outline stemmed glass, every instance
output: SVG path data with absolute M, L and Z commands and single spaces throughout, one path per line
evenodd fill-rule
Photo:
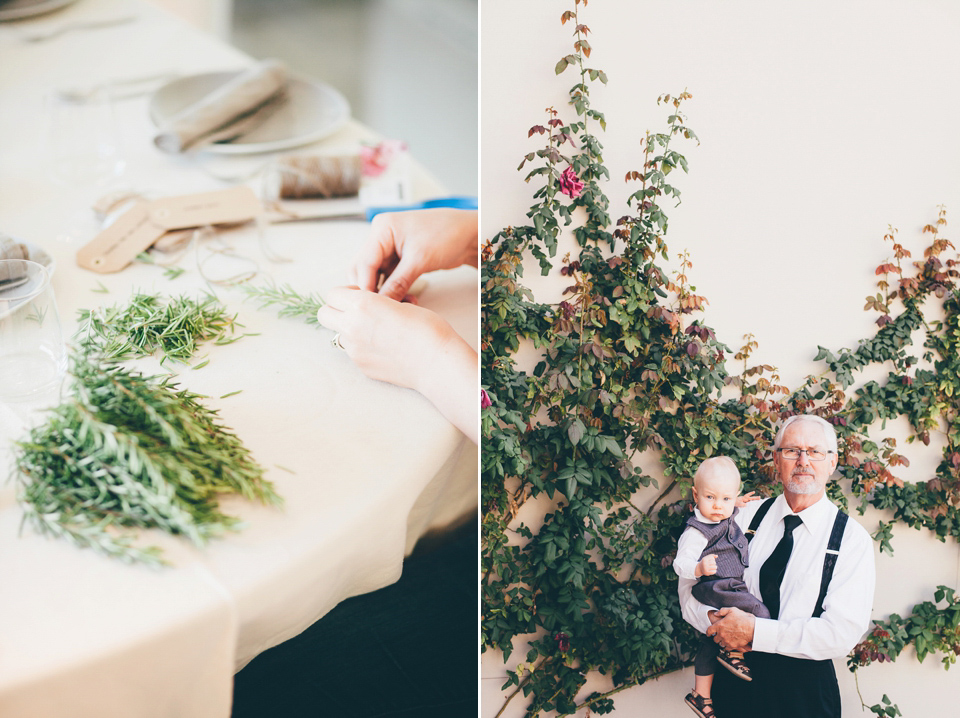
M 2 259 L 0 263 L 0 403 L 28 405 L 42 404 L 57 400 L 66 369 L 67 356 L 49 271 L 41 264 L 25 259 Z
M 124 172 L 125 164 L 114 111 L 113 88 L 107 85 L 87 97 L 78 97 L 71 93 L 54 90 L 47 93 L 44 98 L 43 150 L 45 155 L 48 178 L 67 191 L 62 193 L 65 220 L 57 235 L 59 240 L 75 244 L 83 244 L 94 236 L 99 229 L 92 207 L 96 199 L 107 192 L 111 183 L 117 180 Z

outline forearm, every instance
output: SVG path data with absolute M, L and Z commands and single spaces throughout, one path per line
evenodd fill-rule
M 475 443 L 479 443 L 479 408 L 480 394 L 477 353 L 458 335 L 451 332 L 424 364 L 415 388 L 429 400 L 439 411 L 446 418 Z
M 697 571 L 698 565 L 699 565 L 695 559 L 683 559 L 679 556 L 673 561 L 673 567 L 678 577 L 688 579 L 695 579 L 699 577 Z
M 708 543 L 705 537 L 699 530 L 688 527 L 681 535 L 678 541 L 676 557 L 673 563 L 674 570 L 681 579 L 693 579 L 699 577 L 696 570 L 702 553 Z
M 678 589 L 682 615 L 687 622 L 701 633 L 705 633 L 711 622 L 707 614 L 711 610 L 716 608 L 703 605 L 692 596 L 692 587 L 696 584 L 696 580 L 680 578 L 678 584 Z
M 765 619 L 757 619 L 754 638 L 754 650 L 813 660 L 833 659 L 845 656 L 860 640 L 869 626 L 869 612 L 861 613 L 861 620 L 842 614 L 830 617 L 826 612 L 821 618 L 798 619 L 789 621 Z
M 475 268 L 479 267 L 479 255 L 478 212 L 456 210 L 458 243 L 461 248 L 461 265 L 467 265 Z

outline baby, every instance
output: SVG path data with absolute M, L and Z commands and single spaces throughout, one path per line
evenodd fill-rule
M 693 497 L 696 504 L 694 514 L 687 519 L 686 528 L 680 538 L 674 568 L 680 577 L 699 579 L 692 590 L 693 596 L 703 604 L 717 608 L 736 607 L 762 618 L 770 618 L 769 612 L 760 600 L 748 592 L 743 579 L 744 568 L 748 565 L 748 541 L 734 519 L 739 507 L 759 498 L 750 493 L 739 498 L 740 476 L 734 462 L 729 457 L 713 457 L 703 461 L 694 475 Z M 721 650 L 711 638 L 705 635 L 695 659 L 695 688 L 684 700 L 702 718 L 714 718 L 711 693 L 715 663 L 719 663 L 743 680 L 751 680 L 750 671 L 743 659 L 743 653 Z

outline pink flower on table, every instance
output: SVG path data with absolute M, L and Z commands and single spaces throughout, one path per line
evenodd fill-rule
M 362 172 L 363 176 L 377 177 L 385 171 L 394 157 L 406 150 L 406 144 L 398 140 L 386 140 L 374 146 L 362 145 L 360 149 L 360 155 L 362 166 Z
M 561 175 L 559 181 L 561 193 L 565 194 L 573 198 L 577 198 L 582 192 L 585 185 L 577 176 L 572 167 L 568 166 Z
M 484 389 L 481 389 L 481 399 L 480 403 L 481 409 L 487 408 L 492 406 L 492 402 L 489 397 L 487 393 Z

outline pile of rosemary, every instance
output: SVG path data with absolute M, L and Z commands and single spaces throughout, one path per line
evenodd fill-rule
M 216 420 L 216 412 L 201 405 L 199 395 L 177 388 L 168 377 L 147 377 L 114 364 L 99 362 L 87 353 L 74 358 L 71 369 L 74 381 L 69 399 L 51 411 L 46 423 L 32 430 L 27 439 L 19 443 L 15 463 L 20 498 L 26 517 L 39 531 L 128 560 L 160 561 L 157 548 L 135 546 L 133 528 L 155 528 L 185 536 L 198 545 L 237 526 L 237 520 L 219 511 L 218 496 L 232 492 L 267 504 L 280 505 L 280 500 L 240 440 Z
M 164 563 L 158 548 L 137 544 L 137 529 L 156 528 L 185 537 L 198 545 L 237 527 L 238 519 L 225 515 L 217 505 L 220 495 L 237 494 L 272 506 L 282 502 L 238 437 L 217 421 L 217 414 L 199 401 L 205 397 L 177 387 L 170 376 L 146 376 L 118 364 L 120 358 L 145 356 L 156 351 L 183 362 L 190 358 L 200 341 L 217 337 L 219 342 L 235 323 L 213 296 L 199 303 L 182 297 L 170 300 L 137 294 L 128 306 L 82 313 L 79 349 L 71 353 L 69 398 L 48 413 L 47 420 L 16 445 L 14 471 L 24 518 L 41 532 L 129 561 Z
M 104 360 L 119 360 L 147 356 L 159 351 L 163 360 L 168 358 L 181 362 L 187 361 L 196 351 L 199 343 L 213 339 L 216 344 L 231 343 L 240 337 L 232 335 L 237 325 L 235 316 L 230 316 L 223 305 L 212 294 L 198 300 L 185 296 L 166 298 L 156 295 L 138 293 L 133 295 L 127 305 L 80 311 L 77 339 L 82 349 L 97 352 Z

